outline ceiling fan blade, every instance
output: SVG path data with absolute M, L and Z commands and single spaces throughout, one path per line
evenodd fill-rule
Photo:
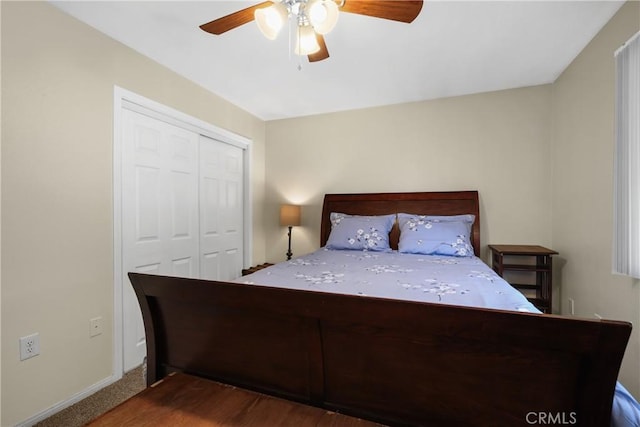
M 316 33 L 316 39 L 320 47 L 320 49 L 318 52 L 308 55 L 309 62 L 317 62 L 329 58 L 329 54 L 324 38 L 321 34 Z
M 415 19 L 421 11 L 423 4 L 423 0 L 344 0 L 344 4 L 340 9 L 340 11 L 351 13 L 364 15 L 402 22 L 409 23 Z
M 255 5 L 238 11 L 207 23 L 200 26 L 201 29 L 207 32 L 218 35 L 252 21 L 254 20 L 254 14 L 255 10 L 267 7 L 273 4 L 271 1 L 265 1 Z

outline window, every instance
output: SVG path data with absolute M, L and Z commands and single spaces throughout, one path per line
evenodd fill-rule
M 616 72 L 616 100 L 615 121 L 616 136 L 614 178 L 614 227 L 613 272 L 640 278 L 640 33 L 637 33 L 619 49 L 615 52 Z

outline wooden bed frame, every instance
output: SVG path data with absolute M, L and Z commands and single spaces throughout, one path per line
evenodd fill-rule
M 142 310 L 147 340 L 147 381 L 150 385 L 176 370 L 389 425 L 454 426 L 523 425 L 537 417 L 574 420 L 581 426 L 608 426 L 616 379 L 632 326 L 625 322 L 588 320 L 560 316 L 532 314 L 296 290 L 233 283 L 129 273 Z M 322 241 L 327 240 L 327 215 L 331 210 L 354 214 L 402 212 L 436 214 L 478 213 L 477 192 L 364 195 L 327 195 L 323 212 Z M 476 198 L 471 211 L 461 206 Z M 474 243 L 479 245 L 479 229 L 474 229 Z M 432 210 L 423 211 L 421 201 Z

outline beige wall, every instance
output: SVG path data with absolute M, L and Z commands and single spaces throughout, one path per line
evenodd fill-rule
M 282 260 L 286 251 L 286 230 L 280 227 L 277 220 L 278 204 L 285 201 L 303 204 L 303 226 L 293 230 L 293 252 L 299 254 L 313 250 L 319 246 L 318 238 L 322 198 L 326 192 L 379 192 L 465 190 L 478 189 L 481 201 L 482 243 L 528 243 L 546 245 L 551 243 L 550 174 L 550 85 L 534 87 L 301 118 L 267 122 L 267 204 L 265 208 L 265 227 L 268 241 L 267 258 L 272 261 Z
M 554 115 L 552 161 L 553 187 L 552 209 L 553 217 L 553 247 L 560 252 L 562 297 L 562 312 L 570 313 L 568 298 L 575 299 L 575 315 L 592 319 L 596 313 L 604 317 L 626 320 L 634 323 L 635 329 L 628 347 L 620 376 L 621 380 L 636 396 L 640 395 L 640 357 L 639 348 L 640 304 L 639 281 L 611 274 L 613 205 L 614 103 L 615 78 L 614 69 L 614 52 L 640 28 L 640 1 L 626 3 L 602 30 L 563 73 L 553 86 L 552 92 Z
M 253 139 L 252 189 L 254 206 L 262 206 L 264 195 L 264 122 L 57 10 L 47 2 L 2 2 L 2 257 L 2 426 L 9 426 L 33 416 L 110 376 L 112 368 L 113 257 L 112 214 L 112 125 L 114 84 L 218 126 Z M 39 331 L 41 339 L 41 355 L 23 362 L 18 361 L 18 338 Z M 264 259 L 261 209 L 254 209 L 254 259 Z M 89 339 L 89 318 L 104 317 L 104 334 Z

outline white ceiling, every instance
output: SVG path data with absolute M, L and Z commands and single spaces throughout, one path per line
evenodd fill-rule
M 331 57 L 315 64 L 290 53 L 288 31 L 284 29 L 276 41 L 265 40 L 253 21 L 217 37 L 197 28 L 202 24 L 258 2 L 236 1 L 51 1 L 59 8 L 262 119 L 269 120 L 537 85 L 553 82 L 624 3 L 620 1 L 426 1 L 419 16 L 410 24 L 345 13 L 341 13 L 337 27 L 325 38 Z

